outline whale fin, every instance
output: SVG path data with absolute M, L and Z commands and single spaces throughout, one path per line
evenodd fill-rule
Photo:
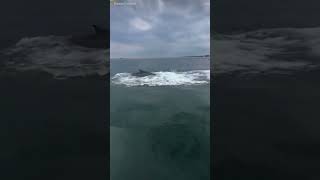
M 92 25 L 92 27 L 93 27 L 95 32 L 97 35 L 100 34 L 106 34 L 109 32 L 107 30 L 100 27 L 96 25 Z

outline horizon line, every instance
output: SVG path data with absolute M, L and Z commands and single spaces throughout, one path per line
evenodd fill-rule
M 202 55 L 192 55 L 176 56 L 170 56 L 154 57 L 110 57 L 110 59 L 144 59 L 159 58 L 173 58 L 188 57 L 205 57 L 210 56 L 210 53 Z

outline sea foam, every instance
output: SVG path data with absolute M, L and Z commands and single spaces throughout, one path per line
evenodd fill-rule
M 192 70 L 194 71 L 176 72 L 172 71 L 162 72 L 164 71 L 156 72 L 152 72 L 156 75 L 152 75 L 143 77 L 138 77 L 134 76 L 130 73 L 119 73 L 114 75 L 111 79 L 112 83 L 119 85 L 123 85 L 131 87 L 132 86 L 169 86 L 190 85 L 196 85 L 209 84 L 210 82 L 210 70 Z
M 213 60 L 211 66 L 212 71 L 217 74 L 234 72 L 251 73 L 255 74 L 258 73 L 289 73 L 301 70 L 311 69 L 319 67 L 320 63 L 319 59 L 320 55 L 320 27 L 316 28 L 288 28 L 266 29 L 262 29 L 254 31 L 230 35 L 222 35 L 212 38 L 212 58 Z
M 78 77 L 98 74 L 99 75 L 103 75 L 107 74 L 109 70 L 108 65 L 109 50 L 107 49 L 88 48 L 75 44 L 70 41 L 70 37 L 66 36 L 41 36 L 37 37 L 23 38 L 14 45 L 4 50 L 0 51 L 0 55 L 4 56 L 7 60 L 5 62 L 7 68 L 14 69 L 17 71 L 35 70 L 47 72 L 57 78 L 66 77 Z

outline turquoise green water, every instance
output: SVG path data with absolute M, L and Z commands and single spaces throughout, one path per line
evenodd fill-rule
M 129 87 L 118 85 L 111 85 L 111 126 L 110 143 L 111 153 L 110 155 L 111 175 L 111 180 L 131 180 L 129 179 L 145 180 L 208 180 L 210 172 L 210 112 L 209 84 L 204 85 L 182 86 L 159 86 L 153 87 L 141 86 Z

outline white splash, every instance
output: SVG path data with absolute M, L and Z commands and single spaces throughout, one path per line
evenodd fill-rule
M 320 28 L 281 28 L 277 29 L 265 29 L 249 32 L 231 35 L 218 35 L 213 37 L 211 43 L 213 49 L 212 52 L 212 66 L 211 68 L 214 73 L 226 73 L 236 71 L 251 73 L 287 72 L 295 70 L 318 67 L 320 64 Z
M 44 36 L 40 37 L 23 38 L 13 46 L 2 51 L 1 54 L 7 57 L 6 66 L 8 68 L 14 69 L 18 71 L 34 70 L 45 71 L 55 76 L 56 78 L 67 77 L 84 76 L 96 74 L 103 75 L 108 72 L 107 60 L 109 51 L 106 49 L 87 48 L 73 43 L 68 39 L 71 37 L 61 36 Z
M 210 70 L 193 70 L 195 71 L 177 72 L 152 72 L 156 75 L 144 76 L 146 77 L 138 77 L 134 76 L 130 73 L 119 73 L 115 75 L 111 78 L 112 83 L 119 85 L 123 85 L 131 87 L 132 86 L 170 86 L 191 85 L 196 85 L 209 84 L 210 82 Z

